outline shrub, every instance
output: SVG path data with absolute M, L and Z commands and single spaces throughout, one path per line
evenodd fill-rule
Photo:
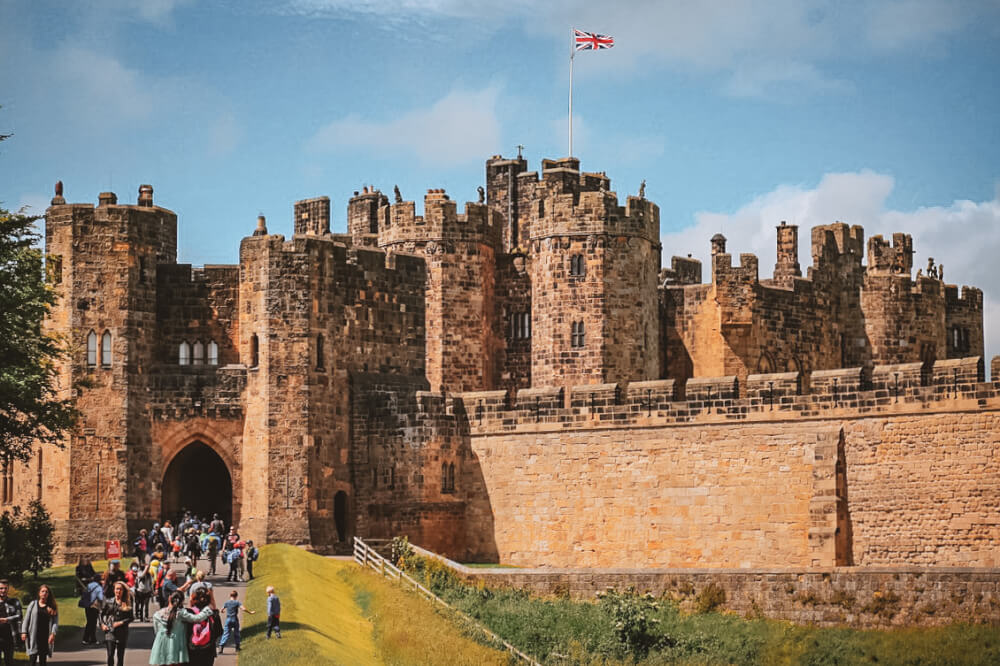
M 698 613 L 707 613 L 715 610 L 723 605 L 726 601 L 726 596 L 725 591 L 714 583 L 711 583 L 700 591 L 695 600 L 695 611 Z
M 392 539 L 390 557 L 392 563 L 396 566 L 401 568 L 405 568 L 408 559 L 413 557 L 414 552 L 406 536 L 397 536 Z
M 31 571 L 36 579 L 39 571 L 51 565 L 53 548 L 53 526 L 49 516 L 43 505 L 37 501 L 32 501 L 28 514 L 23 514 L 18 506 L 0 514 L 0 573 L 17 581 L 21 580 L 25 571 Z
M 639 596 L 633 586 L 621 594 L 611 589 L 599 595 L 601 607 L 612 620 L 620 648 L 626 653 L 639 657 L 645 656 L 650 649 L 665 639 L 656 630 L 660 620 L 654 616 L 659 609 L 659 605 L 650 594 Z

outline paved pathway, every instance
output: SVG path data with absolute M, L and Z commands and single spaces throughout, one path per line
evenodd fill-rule
M 71 637 L 68 642 L 69 647 L 62 646 L 56 652 L 50 663 L 62 665 L 81 666 L 107 664 L 107 653 L 103 644 L 95 648 L 81 645 L 82 630 L 76 635 Z M 130 626 L 128 647 L 125 654 L 125 665 L 130 666 L 148 666 L 151 646 L 153 642 L 154 634 L 151 622 L 133 622 Z M 216 602 L 219 607 L 226 601 L 231 590 L 236 589 L 240 590 L 240 599 L 245 600 L 245 583 L 227 583 L 225 575 L 228 570 L 228 566 L 217 564 L 217 570 L 221 575 L 211 576 L 207 578 L 213 585 Z M 237 660 L 232 639 L 223 654 L 214 661 L 217 666 L 236 666 Z M 150 605 L 151 615 L 159 608 L 154 600 Z M 199 568 L 207 569 L 207 561 L 202 558 L 199 562 Z

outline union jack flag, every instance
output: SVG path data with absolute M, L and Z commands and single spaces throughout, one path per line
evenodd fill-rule
M 613 47 L 614 43 L 614 39 L 610 36 L 587 32 L 574 29 L 575 45 L 575 50 L 594 50 L 607 49 Z

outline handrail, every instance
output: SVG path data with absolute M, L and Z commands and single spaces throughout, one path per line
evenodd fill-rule
M 491 631 L 479 622 L 450 605 L 431 591 L 383 557 L 360 538 L 354 536 L 353 543 L 353 555 L 356 562 L 364 568 L 371 568 L 383 576 L 406 584 L 426 598 L 443 606 L 455 614 L 464 621 L 472 625 L 494 642 L 501 644 L 511 654 L 532 666 L 541 666 L 540 663 Z

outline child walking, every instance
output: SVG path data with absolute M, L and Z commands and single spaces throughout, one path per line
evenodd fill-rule
M 280 615 L 280 600 L 273 586 L 266 587 L 267 599 L 267 631 L 266 635 L 267 639 L 271 638 L 272 630 L 276 633 L 277 638 L 281 639 L 281 632 L 279 623 Z
M 226 614 L 226 620 L 223 633 L 218 644 L 218 654 L 223 654 L 223 650 L 229 639 L 230 635 L 233 635 L 235 639 L 235 649 L 239 653 L 241 640 L 240 635 L 239 612 L 242 607 L 248 613 L 255 614 L 255 611 L 246 608 L 244 604 L 238 600 L 238 592 L 234 589 L 230 594 L 230 600 L 225 603 L 224 607 Z

